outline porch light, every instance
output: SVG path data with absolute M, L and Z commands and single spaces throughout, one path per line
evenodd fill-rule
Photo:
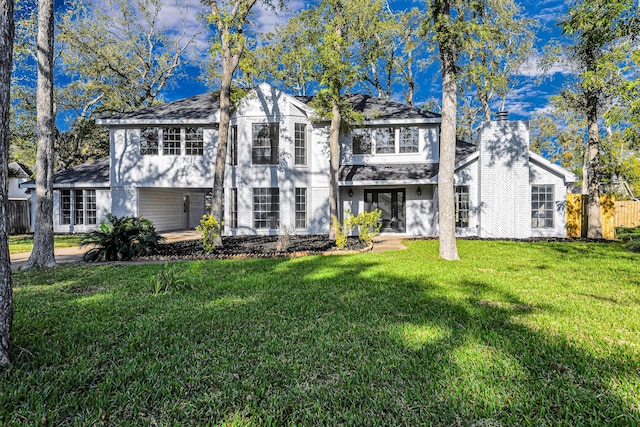
M 350 198 L 353 196 L 353 190 L 351 189 L 350 188 L 348 194 Z
M 419 197 L 420 196 L 422 192 L 421 193 L 421 189 L 419 186 L 416 191 L 416 193 Z

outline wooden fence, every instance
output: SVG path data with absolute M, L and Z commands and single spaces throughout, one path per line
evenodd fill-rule
M 7 220 L 8 232 L 10 235 L 17 234 L 25 234 L 31 232 L 31 215 L 30 200 L 26 199 L 9 199 L 7 207 Z
M 612 195 L 601 195 L 600 199 L 601 209 L 602 231 L 604 239 L 615 239 L 615 227 L 635 227 L 640 226 L 640 201 L 616 201 Z M 566 217 L 567 237 L 586 237 L 587 221 L 586 208 L 586 199 L 579 194 L 567 194 L 567 204 Z

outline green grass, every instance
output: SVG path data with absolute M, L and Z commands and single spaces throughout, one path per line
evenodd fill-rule
M 539 243 L 459 241 L 460 263 L 437 260 L 437 241 L 415 241 L 405 251 L 284 259 L 191 262 L 170 264 L 175 278 L 189 282 L 178 291 L 153 295 L 151 284 L 163 267 L 158 264 L 119 266 L 69 266 L 15 273 L 14 365 L 0 374 L 0 424 L 96 425 L 461 425 L 640 425 L 640 257 L 617 244 Z
M 33 245 L 33 235 L 16 235 L 14 236 L 9 236 L 9 250 L 10 254 L 31 252 Z M 54 238 L 54 248 L 64 248 L 68 247 L 79 246 L 80 242 L 85 235 L 56 235 Z

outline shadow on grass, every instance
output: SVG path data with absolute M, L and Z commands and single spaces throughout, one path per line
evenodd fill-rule
M 171 265 L 184 278 L 192 281 L 194 291 L 152 296 L 147 282 L 162 266 L 106 267 L 102 270 L 63 269 L 50 285 L 17 298 L 15 363 L 11 370 L 1 374 L 0 419 L 1 423 L 48 420 L 54 424 L 221 424 L 226 422 L 234 424 L 467 425 L 532 424 L 540 425 L 614 424 L 625 425 L 640 422 L 637 399 L 631 403 L 620 396 L 638 389 L 637 354 L 597 355 L 580 348 L 563 337 L 532 328 L 523 321 L 533 311 L 551 309 L 543 304 L 532 306 L 484 281 L 460 279 L 458 292 L 448 294 L 431 274 L 416 273 L 412 279 L 385 268 L 379 256 L 362 256 L 185 263 Z M 21 276 L 24 291 L 46 278 Z

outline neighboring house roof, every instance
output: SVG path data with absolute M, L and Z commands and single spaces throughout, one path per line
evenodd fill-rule
M 419 109 L 405 104 L 368 95 L 360 94 L 355 94 L 348 97 L 349 102 L 354 111 L 362 113 L 366 121 L 380 121 L 393 120 L 396 122 L 399 120 L 425 120 L 432 121 L 441 117 L 439 114 Z M 313 96 L 295 96 L 295 98 L 306 104 L 310 103 L 316 98 Z
M 400 183 L 419 182 L 426 183 L 432 181 L 438 173 L 439 163 L 412 163 L 410 164 L 384 164 L 344 165 L 339 168 L 339 181 L 345 183 L 357 183 L 364 185 L 368 183 L 384 181 L 390 183 Z M 456 164 L 460 163 L 472 154 L 476 152 L 478 146 L 459 140 L 456 143 Z
M 169 123 L 177 121 L 183 122 L 206 123 L 213 123 L 215 114 L 219 109 L 219 97 L 212 93 L 206 93 L 198 95 L 167 103 L 149 107 L 134 111 L 111 116 L 107 118 L 95 120 L 97 124 L 117 124 L 121 122 L 142 123 Z
M 95 161 L 87 163 L 68 169 L 59 171 L 55 173 L 53 178 L 54 182 L 54 187 L 78 187 L 82 186 L 101 187 L 109 187 L 110 183 L 109 177 L 110 163 L 109 157 L 105 157 Z M 21 188 L 35 188 L 35 180 L 32 179 L 20 185 Z
M 8 174 L 10 178 L 20 178 L 27 179 L 31 177 L 32 171 L 25 165 L 21 163 L 17 162 L 12 162 L 8 164 Z

